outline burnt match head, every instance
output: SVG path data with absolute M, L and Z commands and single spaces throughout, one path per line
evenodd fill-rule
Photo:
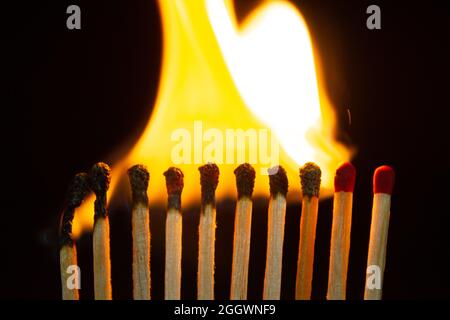
M 383 193 L 391 195 L 392 194 L 395 178 L 395 173 L 392 167 L 386 166 L 381 166 L 376 169 L 374 173 L 373 182 L 373 190 L 374 194 L 379 193 Z
M 106 193 L 109 188 L 110 182 L 110 167 L 106 163 L 100 162 L 94 165 L 91 169 L 90 174 L 90 178 L 91 188 L 93 192 L 97 195 L 98 194 Z
M 90 182 L 90 186 L 92 190 L 96 195 L 96 199 L 94 205 L 94 220 L 101 216 L 102 217 L 106 217 L 108 214 L 106 207 L 106 201 L 107 203 L 106 195 L 109 188 L 110 182 L 110 167 L 106 164 L 102 162 L 99 162 L 92 167 L 89 174 Z
M 342 164 L 336 171 L 335 179 L 334 180 L 335 192 L 353 192 L 355 184 L 356 173 L 356 169 L 355 168 L 350 162 L 345 162 L 347 163 Z
M 249 163 L 245 163 L 238 166 L 234 171 L 236 178 L 236 183 L 238 194 L 238 199 L 245 197 L 251 198 L 253 192 L 255 179 L 255 170 Z
M 127 170 L 127 171 L 131 187 L 132 195 L 132 199 L 133 205 L 140 203 L 146 205 L 148 204 L 148 199 L 147 192 L 149 181 L 150 176 L 147 168 L 143 165 L 137 164 Z
M 303 196 L 314 197 L 312 196 L 318 197 L 319 195 L 321 179 L 321 169 L 314 163 L 308 161 L 300 170 L 300 177 Z
M 179 210 L 181 209 L 181 195 L 184 185 L 184 175 L 182 171 L 178 168 L 174 167 L 170 167 L 164 174 L 166 181 L 166 186 L 168 194 L 168 208 L 171 208 Z
M 213 204 L 215 201 L 215 191 L 217 187 L 219 179 L 219 169 L 217 165 L 212 163 L 209 163 L 199 167 L 200 177 L 201 190 L 202 204 Z
M 269 169 L 268 168 L 270 193 L 272 197 L 274 197 L 278 194 L 280 194 L 284 196 L 285 197 L 287 193 L 288 189 L 288 182 L 287 175 L 285 169 L 281 166 L 275 166 Z
M 74 176 L 71 182 L 68 189 L 66 197 L 66 202 L 62 217 L 60 231 L 60 246 L 68 245 L 73 246 L 72 236 L 72 224 L 74 216 L 75 209 L 80 206 L 90 190 L 89 187 L 89 176 L 85 173 L 79 173 Z

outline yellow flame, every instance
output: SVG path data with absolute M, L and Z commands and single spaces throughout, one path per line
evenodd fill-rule
M 155 106 L 149 123 L 139 140 L 125 158 L 113 166 L 113 179 L 110 193 L 115 189 L 118 180 L 129 166 L 139 163 L 147 165 L 150 175 L 149 199 L 151 203 L 164 203 L 167 198 L 163 172 L 170 166 L 177 166 L 183 170 L 185 177 L 185 186 L 182 197 L 183 206 L 199 202 L 200 192 L 198 166 L 209 161 L 218 163 L 221 174 L 217 194 L 218 198 L 235 195 L 234 168 L 244 160 L 253 164 L 257 172 L 254 195 L 268 195 L 268 177 L 260 174 L 275 161 L 285 167 L 289 180 L 290 199 L 300 199 L 299 167 L 308 161 L 315 161 L 323 171 L 321 195 L 331 195 L 333 174 L 340 163 L 349 159 L 350 151 L 334 140 L 335 118 L 324 91 L 318 82 L 312 44 L 306 23 L 296 8 L 289 3 L 280 1 L 265 2 L 250 15 L 242 25 L 237 24 L 231 0 L 214 0 L 195 1 L 189 0 L 167 1 L 159 0 L 164 36 L 163 61 L 159 89 Z M 91 227 L 93 220 L 92 198 L 83 205 L 75 218 L 73 232 L 75 237 L 83 230 Z M 248 133 L 244 144 L 230 138 L 235 132 Z M 280 143 L 279 156 L 270 153 L 275 149 L 274 141 Z M 267 147 L 268 152 L 255 151 L 251 141 L 256 142 L 257 148 Z

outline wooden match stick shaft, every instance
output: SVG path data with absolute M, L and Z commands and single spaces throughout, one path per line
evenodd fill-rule
M 334 194 L 333 218 L 332 225 L 329 272 L 327 298 L 329 300 L 345 300 L 346 296 L 346 285 L 350 244 L 350 240 L 352 216 L 352 208 L 353 192 L 345 192 L 341 191 Z
M 165 269 L 165 300 L 180 300 L 181 284 L 181 269 L 182 247 L 182 216 L 180 211 L 175 208 L 170 208 L 167 213 L 166 224 L 166 246 Z
M 309 162 L 304 165 L 300 170 L 300 177 L 303 195 L 302 204 L 302 211 L 300 225 L 300 235 L 296 283 L 296 291 L 295 298 L 298 300 L 309 300 L 311 296 L 312 283 L 314 260 L 314 252 L 316 228 L 318 211 L 320 183 L 321 179 L 321 170 L 316 164 Z
M 234 241 L 233 248 L 232 273 L 230 299 L 233 300 L 243 300 L 247 299 L 248 272 L 250 247 L 252 212 L 252 200 L 246 197 L 243 197 L 238 200 L 236 208 Z
M 316 228 L 318 211 L 318 204 L 319 200 L 318 197 L 305 197 L 302 203 L 302 212 L 300 226 L 300 234 L 299 249 L 296 286 L 296 300 L 309 300 L 311 295 L 312 282 L 314 258 L 314 252 Z
M 147 192 L 150 176 L 149 172 L 145 166 L 138 164 L 128 169 L 128 175 L 131 187 L 132 203 L 132 225 L 133 247 L 133 262 L 132 266 L 133 274 L 133 296 L 134 300 L 150 300 L 151 296 L 150 256 L 150 224 L 148 200 Z
M 149 218 L 148 206 L 144 203 L 138 203 L 134 205 L 132 216 L 133 251 L 133 294 L 134 300 L 150 300 L 151 296 L 150 290 L 151 286 L 150 269 L 150 241 Z
M 381 282 L 381 288 L 371 288 L 369 283 L 370 279 L 370 273 L 367 274 L 364 298 L 366 300 L 380 300 L 382 297 L 382 286 L 385 266 L 387 241 L 390 215 L 390 209 L 391 197 L 389 194 L 379 193 L 374 195 L 373 204 L 371 225 L 368 256 L 367 267 L 374 266 L 380 270 Z
M 94 265 L 94 291 L 96 300 L 111 300 L 112 298 L 111 276 L 110 253 L 110 245 L 109 241 L 110 237 L 109 228 L 109 221 L 108 217 L 97 217 L 97 218 L 94 224 L 93 239 L 93 253 L 94 257 L 93 261 Z
M 72 275 L 72 273 L 68 273 L 69 267 L 73 266 L 77 266 L 77 258 L 76 247 L 74 243 L 72 246 L 68 245 L 64 245 L 60 250 L 60 268 L 61 272 L 62 294 L 62 300 L 79 300 L 79 296 L 78 289 L 74 288 L 71 289 L 68 282 L 72 280 L 72 281 L 76 281 L 79 279 L 72 279 L 68 278 Z
M 215 239 L 216 217 L 216 211 L 214 205 L 206 204 L 203 208 L 200 214 L 199 233 L 199 249 L 198 272 L 198 300 L 214 300 L 214 271 L 215 249 Z
M 276 300 L 280 299 L 281 286 L 282 266 L 284 231 L 285 223 L 286 201 L 285 195 L 278 194 L 274 197 L 271 197 L 269 204 L 268 215 L 268 228 L 267 247 L 266 266 L 264 283 L 263 298 L 265 300 Z

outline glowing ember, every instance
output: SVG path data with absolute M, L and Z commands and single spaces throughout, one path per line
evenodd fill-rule
M 129 166 L 139 163 L 147 165 L 150 173 L 149 201 L 163 203 L 167 198 L 163 173 L 169 166 L 178 166 L 185 174 L 185 184 L 182 202 L 184 206 L 200 201 L 198 166 L 207 162 L 215 162 L 220 166 L 221 178 L 216 194 L 218 198 L 236 195 L 233 169 L 243 162 L 250 162 L 257 172 L 254 195 L 268 195 L 268 178 L 262 175 L 268 167 L 278 164 L 285 166 L 289 180 L 289 199 L 299 201 L 300 191 L 298 168 L 308 161 L 315 161 L 323 170 L 321 196 L 330 195 L 333 184 L 332 177 L 339 164 L 350 159 L 350 151 L 334 140 L 335 118 L 324 92 L 317 79 L 312 44 L 305 21 L 295 7 L 285 2 L 266 2 L 253 12 L 240 27 L 236 21 L 232 1 L 214 0 L 198 1 L 182 0 L 176 1 L 160 1 L 164 35 L 163 62 L 159 91 L 149 124 L 136 144 L 124 159 L 113 165 L 111 191 L 116 188 L 118 180 Z M 83 230 L 91 227 L 93 222 L 92 199 L 85 203 L 79 215 L 75 218 L 73 231 L 75 238 Z

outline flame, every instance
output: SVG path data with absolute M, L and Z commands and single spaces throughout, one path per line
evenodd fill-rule
M 177 166 L 183 170 L 185 177 L 185 186 L 182 197 L 183 206 L 198 203 L 200 194 L 198 166 L 207 162 L 217 162 L 220 168 L 221 175 L 216 197 L 235 196 L 234 168 L 244 161 L 252 163 L 257 172 L 254 195 L 268 195 L 268 178 L 263 175 L 268 167 L 278 163 L 284 166 L 288 174 L 290 199 L 300 199 L 299 167 L 308 161 L 315 161 L 322 169 L 322 196 L 331 195 L 333 174 L 340 163 L 350 158 L 350 151 L 334 140 L 335 117 L 322 86 L 318 82 L 312 44 L 306 23 L 301 15 L 293 5 L 283 1 L 264 2 L 239 26 L 234 15 L 233 1 L 228 0 L 209 0 L 197 1 L 187 0 L 169 1 L 159 0 L 164 34 L 163 61 L 158 94 L 151 118 L 143 134 L 127 156 L 113 166 L 111 194 L 129 166 L 138 163 L 146 164 L 150 172 L 149 202 L 154 203 L 164 203 L 167 198 L 163 172 L 170 166 Z M 73 232 L 75 238 L 83 230 L 91 228 L 93 221 L 92 197 L 83 206 L 75 218 Z M 235 137 L 242 133 L 243 141 Z

